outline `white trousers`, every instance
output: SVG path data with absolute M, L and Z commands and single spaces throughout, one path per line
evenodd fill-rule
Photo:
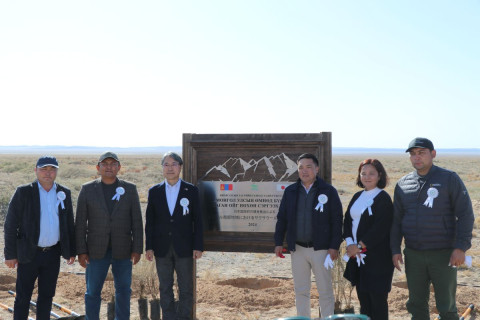
M 325 259 L 327 255 L 327 250 L 320 250 L 316 251 L 312 248 L 306 248 L 296 244 L 296 250 L 291 253 L 292 272 L 294 281 L 295 296 L 296 302 L 297 316 L 311 317 L 310 297 L 311 283 L 311 272 L 313 271 L 315 278 L 316 285 L 319 296 L 319 302 L 321 317 L 325 317 L 334 314 L 334 295 L 333 291 L 331 270 L 327 270 L 324 266 Z

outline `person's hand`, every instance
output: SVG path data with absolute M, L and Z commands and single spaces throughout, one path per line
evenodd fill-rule
M 465 261 L 465 253 L 463 250 L 459 249 L 454 249 L 451 255 L 449 263 L 450 266 L 455 267 L 461 266 Z
M 8 268 L 15 268 L 17 266 L 18 262 L 18 260 L 16 259 L 8 259 L 10 260 L 5 260 L 5 264 L 6 264 Z
M 366 251 L 367 247 L 363 242 L 364 241 L 359 241 L 360 246 L 361 244 L 362 249 L 365 249 Z
M 193 250 L 193 258 L 196 259 L 200 259 L 202 256 L 202 251 L 197 250 Z
M 330 254 L 331 260 L 334 261 L 338 258 L 338 250 L 334 249 L 328 249 L 328 254 Z
M 402 254 L 395 254 L 392 256 L 392 260 L 394 265 L 397 270 L 401 271 L 400 263 L 401 264 L 403 265 L 403 259 Z
M 134 252 L 132 252 L 131 255 L 131 260 L 133 265 L 137 264 L 139 262 L 141 255 L 141 254 Z
M 153 261 L 154 255 L 154 251 L 152 250 L 147 250 L 145 254 L 146 259 L 149 261 Z
M 284 258 L 284 255 L 282 254 L 283 250 L 283 246 L 275 246 L 275 247 L 274 251 L 276 256 L 282 258 Z
M 362 251 L 358 248 L 356 244 L 350 244 L 352 245 L 347 246 L 346 251 L 347 255 L 351 258 L 356 256 L 357 254 L 361 252 Z
M 74 257 L 70 257 L 67 261 L 67 265 L 72 265 L 75 261 L 75 257 L 73 256 Z
M 86 268 L 88 263 L 89 263 L 89 259 L 88 254 L 79 254 L 78 257 L 79 264 L 84 268 Z

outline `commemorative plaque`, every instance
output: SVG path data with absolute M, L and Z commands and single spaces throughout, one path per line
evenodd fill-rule
M 312 153 L 320 160 L 319 176 L 328 182 L 331 183 L 331 132 L 323 132 L 314 134 L 183 134 L 183 178 L 199 186 L 203 217 L 205 250 L 213 251 L 248 252 L 272 252 L 274 247 L 273 238 L 277 215 L 284 189 L 298 180 L 296 159 L 303 153 Z

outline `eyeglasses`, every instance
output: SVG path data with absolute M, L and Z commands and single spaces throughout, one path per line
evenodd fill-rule
M 119 162 L 118 164 L 118 162 L 114 162 L 110 163 L 100 162 L 99 166 L 100 165 L 102 167 L 111 167 L 113 168 L 118 167 Z
M 181 165 L 177 162 L 174 162 L 170 164 L 166 163 L 165 162 L 162 166 L 165 168 L 171 168 L 169 167 L 176 168 L 180 166 Z

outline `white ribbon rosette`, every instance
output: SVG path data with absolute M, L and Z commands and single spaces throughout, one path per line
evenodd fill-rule
M 60 203 L 62 209 L 65 209 L 64 202 L 65 198 L 66 200 L 66 196 L 65 192 L 61 191 L 60 190 L 57 194 L 57 201 L 56 205 L 57 207 Z
M 322 194 L 318 196 L 318 203 L 316 207 L 315 206 L 315 210 L 319 210 L 319 212 L 323 212 L 324 204 L 326 204 L 328 201 L 328 197 L 324 194 Z
M 125 189 L 122 187 L 117 187 L 116 189 L 116 193 L 112 198 L 112 200 L 116 200 L 119 201 L 121 196 L 125 194 Z
M 368 199 L 366 202 L 366 204 L 368 208 L 369 216 L 372 216 L 373 215 L 371 207 L 373 205 L 374 201 L 373 199 Z
M 188 204 L 189 206 L 189 200 L 187 198 L 183 198 L 180 200 L 180 204 L 183 208 L 183 214 L 184 216 L 189 213 Z
M 437 189 L 432 187 L 428 189 L 427 192 L 428 197 L 424 203 L 424 205 L 431 208 L 433 207 L 433 203 L 434 199 L 438 197 L 439 193 Z

